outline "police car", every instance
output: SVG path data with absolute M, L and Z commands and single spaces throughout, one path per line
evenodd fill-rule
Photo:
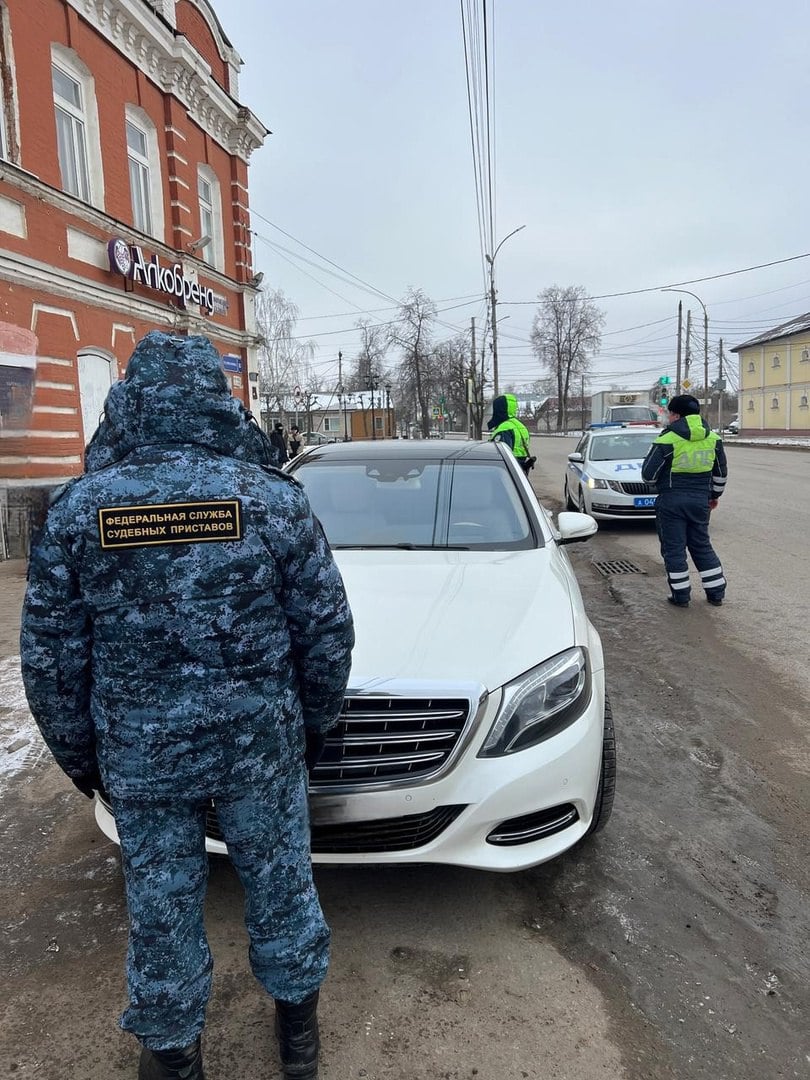
M 574 452 L 568 455 L 563 494 L 567 508 L 589 514 L 600 519 L 647 519 L 655 517 L 656 488 L 642 479 L 641 468 L 648 449 L 662 430 L 655 424 L 595 424 L 583 435 Z

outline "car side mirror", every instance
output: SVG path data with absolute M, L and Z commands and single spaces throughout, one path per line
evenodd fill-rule
M 568 544 L 587 540 L 598 531 L 598 523 L 594 518 L 587 514 L 577 512 L 563 511 L 558 514 L 557 521 L 557 529 L 560 535 L 558 543 L 563 544 Z
M 584 461 L 583 456 L 580 452 L 573 452 L 568 455 L 568 460 L 572 462 L 580 462 Z

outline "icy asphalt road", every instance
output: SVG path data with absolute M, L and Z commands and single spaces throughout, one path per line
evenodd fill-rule
M 626 524 L 604 527 L 593 541 L 569 548 L 593 619 L 603 636 L 620 742 L 620 777 L 616 811 L 606 833 L 556 862 L 518 876 L 493 876 L 442 868 L 319 870 L 322 899 L 334 933 L 333 961 L 323 1003 L 323 1080 L 383 1080 L 541 1078 L 549 1080 L 745 1080 L 810 1076 L 808 891 L 808 614 L 807 550 L 810 454 L 740 447 L 730 449 L 732 480 L 712 530 L 730 580 L 729 603 L 716 611 L 696 601 L 686 613 L 669 609 L 652 528 Z M 0 1011 L 0 1058 L 9 1077 L 54 1080 L 122 1080 L 135 1074 L 135 1047 L 114 1025 L 122 1004 L 126 922 L 116 850 L 95 830 L 89 806 L 56 771 L 31 733 L 17 679 L 16 626 L 22 589 L 21 564 L 0 564 L 0 916 L 4 996 Z M 269 1009 L 247 966 L 239 887 L 227 862 L 212 863 L 207 923 L 217 966 L 206 1041 L 210 1080 L 246 1080 L 277 1076 Z M 559 497 L 564 457 L 573 440 L 540 439 L 535 485 L 551 503 Z M 644 573 L 601 578 L 591 565 L 595 559 L 631 558 Z

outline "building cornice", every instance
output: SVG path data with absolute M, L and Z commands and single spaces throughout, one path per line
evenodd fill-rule
M 248 108 L 241 105 L 213 80 L 210 66 L 184 36 L 174 34 L 161 17 L 140 0 L 67 0 L 71 7 L 163 91 L 176 97 L 187 108 L 189 116 L 228 152 L 247 162 L 252 152 L 262 146 L 268 130 Z
M 135 229 L 129 224 L 116 219 L 87 203 L 46 183 L 34 174 L 9 162 L 0 161 L 0 180 L 48 205 L 52 206 L 81 222 L 94 226 L 106 234 L 107 240 L 118 236 L 130 243 L 155 252 L 165 259 L 195 266 L 198 273 L 218 286 L 239 293 L 253 294 L 258 290 L 248 283 L 239 282 L 199 259 L 193 259 L 187 254 Z

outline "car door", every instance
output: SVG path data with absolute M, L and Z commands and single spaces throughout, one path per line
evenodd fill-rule
M 567 467 L 567 486 L 569 495 L 575 503 L 578 499 L 582 473 L 586 470 L 587 454 L 591 436 L 587 433 L 581 437 L 573 452 L 582 454 L 583 462 L 573 462 L 569 461 Z

